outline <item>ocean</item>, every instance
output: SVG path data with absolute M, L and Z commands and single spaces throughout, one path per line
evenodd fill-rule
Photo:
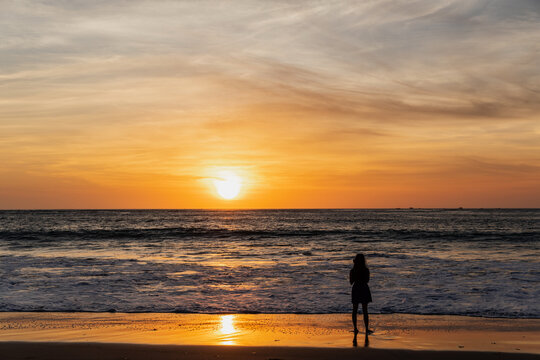
M 540 318 L 540 209 L 412 209 L 358 210 L 338 210 L 134 210 L 0 211 L 0 311 L 87 311 L 217 313 L 343 313 L 351 310 L 348 276 L 355 253 L 365 253 L 371 273 L 370 285 L 373 297 L 370 310 L 374 313 L 445 314 L 493 317 Z

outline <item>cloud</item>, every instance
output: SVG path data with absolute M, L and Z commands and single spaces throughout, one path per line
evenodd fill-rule
M 516 176 L 528 177 L 523 169 L 537 169 L 539 159 L 540 71 L 540 6 L 537 1 L 376 1 L 352 3 L 347 1 L 309 2 L 267 1 L 18 1 L 0 2 L 0 148 L 6 170 L 65 174 L 74 171 L 105 184 L 115 173 L 167 175 L 180 169 L 189 176 L 178 181 L 185 183 L 198 176 L 196 167 L 234 162 L 236 166 L 259 167 L 266 176 L 298 178 L 300 173 L 340 173 L 343 178 L 356 179 L 356 174 L 380 171 L 388 177 L 403 170 L 399 164 L 411 163 L 411 172 L 467 172 L 472 163 L 455 158 L 492 159 L 478 164 L 478 169 L 500 168 L 506 175 L 507 164 L 517 163 Z M 450 154 L 454 157 L 447 163 L 436 162 Z

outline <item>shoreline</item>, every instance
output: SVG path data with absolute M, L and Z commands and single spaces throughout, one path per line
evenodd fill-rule
M 18 342 L 46 344 L 57 343 L 103 343 L 154 345 L 259 347 L 322 348 L 352 348 L 353 335 L 350 314 L 197 314 L 153 313 L 5 312 L 0 314 L 0 344 L 4 346 Z M 369 339 L 368 349 L 386 350 L 451 351 L 465 352 L 469 351 L 540 354 L 540 319 L 486 318 L 446 315 L 370 314 L 370 327 L 376 332 Z M 364 346 L 364 334 L 358 335 L 358 349 Z
M 274 312 L 270 313 L 262 312 L 179 312 L 157 311 L 118 311 L 114 310 L 104 311 L 82 310 L 0 310 L 0 314 L 55 314 L 53 313 L 62 314 L 123 314 L 127 315 L 140 314 L 160 314 L 183 315 L 266 315 L 270 316 L 277 315 L 312 315 L 317 316 L 350 315 L 350 312 Z M 470 314 L 455 314 L 433 313 L 426 314 L 418 313 L 407 313 L 403 312 L 385 313 L 380 313 L 370 312 L 369 316 L 392 316 L 396 315 L 411 316 L 434 317 L 446 316 L 451 317 L 459 317 L 504 320 L 540 320 L 540 317 L 521 317 L 489 316 Z

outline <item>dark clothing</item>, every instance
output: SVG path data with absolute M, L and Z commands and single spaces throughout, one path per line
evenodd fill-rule
M 353 286 L 352 287 L 352 303 L 354 304 L 363 303 L 361 304 L 372 302 L 372 298 L 370 290 L 368 284 L 370 276 L 369 269 L 365 268 L 353 268 L 350 272 L 350 282 Z

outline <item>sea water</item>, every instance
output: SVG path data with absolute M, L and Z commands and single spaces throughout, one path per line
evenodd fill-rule
M 351 310 L 348 276 L 355 253 L 365 253 L 371 273 L 372 313 L 451 314 L 498 317 L 540 318 L 540 209 L 423 209 L 347 210 L 235 210 L 230 211 L 180 210 L 0 211 L 0 311 L 91 311 L 217 313 L 342 313 Z

